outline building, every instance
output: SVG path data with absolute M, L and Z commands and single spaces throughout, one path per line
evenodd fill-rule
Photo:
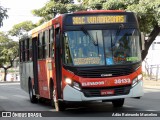
M 159 78 L 160 80 L 160 35 L 158 36 L 157 36 L 155 40 L 152 44 L 149 49 L 148 54 L 145 59 L 143 63 L 143 70 L 146 74 L 151 75 L 152 79 L 153 77 L 158 80 Z

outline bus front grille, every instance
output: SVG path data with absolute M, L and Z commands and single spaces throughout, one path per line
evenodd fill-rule
M 128 75 L 134 72 L 135 70 L 136 69 L 128 68 L 117 68 L 113 69 L 114 68 L 110 69 L 96 69 L 90 70 L 92 69 L 88 70 L 87 69 L 85 70 L 80 70 L 75 74 L 81 77 L 88 78 L 93 78 L 108 77 L 114 77 Z

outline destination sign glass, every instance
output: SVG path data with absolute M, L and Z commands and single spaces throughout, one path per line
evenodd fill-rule
M 89 24 L 99 24 L 114 23 L 125 23 L 126 21 L 126 15 L 101 15 L 97 16 L 95 15 L 93 16 L 73 16 L 72 19 L 72 24 L 74 25 Z

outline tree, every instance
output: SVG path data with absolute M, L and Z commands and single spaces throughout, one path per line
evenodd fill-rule
M 41 17 L 43 17 L 43 21 L 47 21 L 53 18 L 58 14 L 66 13 L 71 12 L 77 11 L 85 9 L 83 6 L 74 4 L 73 5 L 72 0 L 51 0 L 45 4 L 45 6 L 39 9 L 36 9 L 31 12 L 36 16 Z
M 3 20 L 8 17 L 7 13 L 7 9 L 1 6 L 0 7 L 0 28 L 3 24 Z
M 85 4 L 88 8 L 89 9 L 96 10 L 94 9 L 101 10 L 102 9 L 104 1 L 105 2 L 107 1 L 103 0 L 93 0 L 95 1 L 91 0 L 85 0 L 83 4 Z
M 6 33 L 0 32 L 0 68 L 3 68 L 4 70 L 5 75 L 4 76 L 4 81 L 6 81 L 7 71 L 9 68 L 13 67 L 13 63 L 16 58 L 17 58 L 18 54 L 18 43 L 10 39 L 9 39 L 8 35 L 4 34 Z
M 10 35 L 13 36 L 19 37 L 23 35 L 27 32 L 36 27 L 37 25 L 32 23 L 32 21 L 26 21 L 19 23 L 13 26 L 13 27 L 9 32 Z

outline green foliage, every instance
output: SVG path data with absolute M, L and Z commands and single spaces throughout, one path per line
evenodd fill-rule
M 133 11 L 133 12 L 137 13 L 138 18 L 140 25 L 141 31 L 144 31 L 145 33 L 149 33 L 153 30 L 154 26 L 159 25 L 160 27 L 160 1 L 158 0 L 139 0 L 139 3 L 137 4 L 133 4 L 127 7 L 127 10 Z
M 8 17 L 7 13 L 7 9 L 1 6 L 0 7 L 0 28 L 3 24 L 3 20 Z
M 4 67 L 5 65 L 9 64 L 11 65 L 14 60 L 18 55 L 18 43 L 9 39 L 8 35 L 4 34 L 6 33 L 0 32 L 0 68 Z
M 55 1 L 51 1 L 47 3 L 46 4 L 43 8 L 42 6 L 42 8 L 33 10 L 32 12 L 35 16 L 42 17 L 45 19 L 43 20 L 48 20 L 52 18 L 53 17 L 55 13 L 54 14 L 54 9 L 53 8 L 55 4 Z
M 102 9 L 103 1 L 104 0 L 96 0 L 92 1 L 94 0 L 89 0 L 88 2 L 89 6 L 87 7 L 90 9 L 94 9 L 92 10 L 97 9 L 99 10 Z
M 17 37 L 22 35 L 26 32 L 31 30 L 32 29 L 36 27 L 36 25 L 31 22 L 33 21 L 24 21 L 24 22 L 14 25 L 13 27 L 9 32 L 10 35 L 13 36 L 17 36 Z
M 160 25 L 160 1 L 158 0 L 95 0 L 93 3 L 92 0 L 89 0 L 89 7 L 93 9 L 98 9 L 101 7 L 97 6 L 98 4 L 102 6 L 102 9 L 111 10 L 123 10 L 135 12 L 137 14 L 140 25 L 140 30 L 148 34 L 149 33 L 152 31 L 155 25 Z
M 117 0 L 119 1 L 115 0 L 109 0 L 103 4 L 103 9 L 114 10 L 122 10 L 126 9 L 127 6 L 126 5 L 127 3 L 123 1 L 125 0 Z
M 80 11 L 85 9 L 86 8 L 82 6 L 78 6 L 74 4 L 67 4 L 67 10 L 70 14 L 70 12 Z
M 155 25 L 160 25 L 160 1 L 158 0 L 93 0 L 84 0 L 82 4 L 83 6 L 84 4 L 84 8 L 86 8 L 94 10 L 100 9 L 111 10 L 121 10 L 132 11 L 136 13 L 137 14 L 140 25 L 140 30 L 148 34 L 149 33 L 152 31 Z
M 43 17 L 43 21 L 47 21 L 53 18 L 58 14 L 61 14 L 71 12 L 77 11 L 85 9 L 84 6 L 72 4 L 72 0 L 51 0 L 45 4 L 45 6 L 39 9 L 36 9 L 31 12 L 36 16 L 41 17 Z

